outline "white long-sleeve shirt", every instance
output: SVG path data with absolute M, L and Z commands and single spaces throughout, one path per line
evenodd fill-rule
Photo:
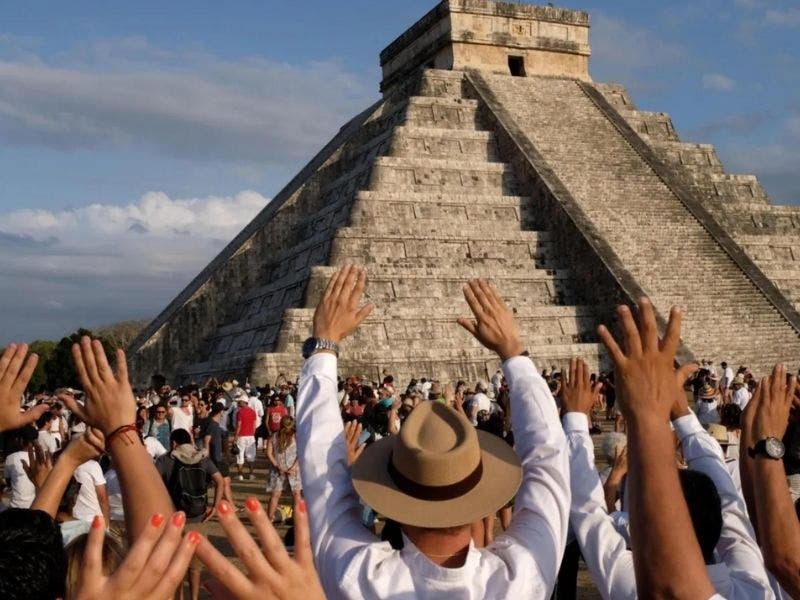
M 570 521 L 593 579 L 604 599 L 637 599 L 637 593 L 632 552 L 628 548 L 626 539 L 617 531 L 612 518 L 606 511 L 603 489 L 594 464 L 594 448 L 588 429 L 587 416 L 581 413 L 568 413 L 563 418 L 570 454 L 570 467 L 572 494 Z M 741 598 L 773 598 L 759 549 L 756 544 L 741 500 L 725 467 L 719 445 L 704 431 L 693 414 L 674 421 L 680 439 L 685 440 L 684 453 L 690 467 L 708 475 L 716 484 L 722 499 L 723 529 L 717 549 L 721 563 L 706 567 L 718 598 L 736 599 Z
M 324 589 L 329 598 L 464 599 L 505 598 L 550 598 L 565 545 L 570 500 L 566 443 L 552 395 L 528 357 L 514 357 L 504 363 L 503 369 L 511 390 L 512 416 L 517 452 L 522 462 L 523 480 L 515 501 L 515 510 L 510 528 L 488 548 L 480 549 L 470 546 L 464 566 L 457 568 L 444 568 L 433 563 L 405 537 L 403 550 L 393 550 L 388 542 L 380 542 L 360 523 L 361 508 L 350 477 L 342 422 L 337 403 L 337 360 L 331 353 L 317 353 L 307 360 L 300 377 L 297 407 L 297 435 L 301 475 L 308 508 L 314 555 Z

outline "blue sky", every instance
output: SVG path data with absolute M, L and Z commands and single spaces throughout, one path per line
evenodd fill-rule
M 94 326 L 122 319 L 153 317 L 346 121 L 378 97 L 380 50 L 434 5 L 434 1 L 348 2 L 149 2 L 0 2 L 0 285 L 13 292 L 0 295 L 0 341 L 61 336 L 80 325 Z M 756 174 L 776 202 L 800 204 L 800 7 L 770 0 L 700 0 L 692 2 L 586 2 L 569 5 L 591 12 L 594 80 L 624 83 L 641 109 L 670 112 L 683 140 L 714 143 L 729 172 Z

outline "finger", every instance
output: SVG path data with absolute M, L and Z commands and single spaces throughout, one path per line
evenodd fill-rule
M 235 552 L 249 572 L 261 572 L 265 569 L 271 569 L 264 556 L 243 525 L 233 512 L 233 508 L 228 502 L 223 500 L 217 505 L 217 510 L 220 521 Z
M 101 379 L 98 372 L 93 349 L 90 338 L 86 336 L 83 336 L 80 341 L 80 348 L 89 383 L 94 384 L 99 383 Z
M 36 406 L 25 412 L 20 414 L 20 421 L 21 425 L 26 425 L 35 422 L 43 414 L 49 410 L 46 404 L 42 404 Z
M 310 532 L 306 505 L 305 500 L 301 499 L 295 504 L 294 511 L 295 541 L 295 560 L 303 566 L 308 567 L 314 567 L 313 554 L 311 546 Z
M 31 354 L 28 358 L 16 379 L 11 386 L 11 393 L 15 396 L 21 395 L 27 387 L 38 363 L 39 358 L 37 354 Z
M 784 399 L 786 384 L 786 373 L 785 366 L 781 363 L 777 363 L 773 368 L 770 380 L 769 392 L 770 396 L 769 400 L 772 402 L 782 402 Z
M 126 355 L 123 349 L 117 349 L 115 353 L 116 355 L 116 379 L 121 384 L 129 384 L 129 376 Z
M 679 307 L 673 306 L 671 309 L 669 318 L 665 333 L 663 338 L 659 344 L 659 348 L 664 352 L 674 357 L 680 344 L 681 331 L 683 314 Z
M 369 303 L 364 306 L 356 313 L 355 317 L 356 321 L 356 325 L 360 325 L 371 313 L 374 309 L 376 305 Z
M 150 592 L 149 596 L 155 598 L 172 598 L 177 588 L 182 582 L 197 547 L 200 541 L 203 536 L 197 531 L 190 531 L 184 537 L 171 558 L 168 569 L 160 579 L 157 586 Z
M 641 328 L 641 342 L 644 350 L 650 352 L 656 352 L 659 346 L 658 341 L 658 329 L 654 310 L 650 300 L 646 297 L 641 297 L 638 301 L 638 305 Z
M 323 295 L 323 299 L 329 299 L 333 294 L 333 292 L 337 285 L 339 280 L 342 276 L 344 269 L 340 269 L 333 274 L 329 280 Z
M 105 438 L 101 431 L 92 427 L 88 427 L 84 433 L 84 440 L 97 450 L 100 454 L 105 451 Z
M 568 378 L 564 381 L 565 385 L 570 385 L 576 381 L 577 371 L 578 366 L 577 365 L 577 358 L 571 358 L 568 369 L 566 374 Z
M 98 339 L 93 340 L 91 345 L 99 376 L 106 382 L 110 381 L 114 378 L 113 373 L 108 362 L 106 354 L 103 345 Z
M 292 562 L 280 537 L 257 499 L 250 497 L 245 503 L 249 519 L 254 527 L 261 544 L 261 548 L 264 556 L 275 570 L 280 571 Z
M 614 363 L 618 366 L 625 364 L 626 358 L 616 341 L 614 337 L 605 325 L 599 325 L 597 332 L 600 340 L 606 348 Z
M 355 290 L 361 268 L 351 264 L 349 271 L 344 281 L 340 294 L 340 299 L 342 303 L 349 304 L 351 298 Z
M 491 291 L 487 283 L 481 279 L 475 279 L 470 283 L 477 300 L 481 305 L 485 313 L 492 314 L 498 309 L 494 306 Z
M 102 575 L 102 551 L 105 533 L 104 528 L 104 521 L 102 516 L 97 515 L 92 522 L 87 538 L 85 547 L 80 579 L 84 587 L 87 583 L 97 581 Z
M 485 279 L 478 279 L 479 286 L 485 300 L 492 309 L 496 311 L 506 307 L 505 302 L 494 287 Z
M 349 295 L 349 305 L 353 311 L 359 304 L 363 296 L 366 285 L 366 271 L 362 268 L 358 268 L 353 271 L 355 271 L 355 281 L 352 289 Z
M 202 536 L 196 548 L 196 554 L 211 574 L 215 578 L 237 598 L 247 597 L 253 590 L 253 586 L 241 571 L 218 551 L 206 538 Z M 268 597 L 265 593 L 263 597 Z
M 11 359 L 15 354 L 18 346 L 14 343 L 10 343 L 5 349 L 0 359 L 0 381 L 2 381 Z
M 475 317 L 479 319 L 483 316 L 485 311 L 476 296 L 473 286 L 473 282 L 469 281 L 463 288 L 463 292 L 470 309 Z
M 477 323 L 474 321 L 464 317 L 457 318 L 457 323 L 466 330 L 473 336 L 477 336 Z
M 340 276 L 337 280 L 331 292 L 330 299 L 337 303 L 345 286 L 353 266 L 349 264 L 342 269 Z
M 25 344 L 21 344 L 16 347 L 16 350 L 11 357 L 5 371 L 0 379 L 0 387 L 7 388 L 11 388 L 19 373 L 22 364 L 27 352 L 28 346 Z
M 582 359 L 577 359 L 576 375 L 578 378 L 578 383 L 585 388 L 589 388 L 590 379 L 590 375 L 589 371 L 588 366 Z
M 679 385 L 682 389 L 688 379 L 698 370 L 698 365 L 695 363 L 688 363 L 681 366 L 676 372 L 676 380 Z
M 640 356 L 642 352 L 642 344 L 638 329 L 633 316 L 629 307 L 625 305 L 620 305 L 617 310 L 618 315 L 623 333 L 623 342 L 626 355 L 635 356 Z
M 78 377 L 85 391 L 88 391 L 91 387 L 91 383 L 89 376 L 83 357 L 83 353 L 81 345 L 77 343 L 72 345 L 72 355 Z M 64 395 L 64 401 L 66 402 L 68 397 Z M 74 403 L 74 396 L 71 401 Z
M 84 406 L 77 402 L 74 397 L 64 397 L 62 401 L 72 413 L 76 414 L 81 420 L 87 423 L 89 422 L 88 415 L 86 411 Z M 31 412 L 39 407 L 37 407 L 28 412 Z M 45 411 L 43 410 L 39 413 L 41 414 Z
M 122 567 L 117 571 L 116 576 L 121 585 L 130 586 L 142 575 L 146 565 L 164 529 L 165 517 L 160 514 L 154 514 L 150 518 L 133 545 L 128 552 Z
M 168 563 L 180 543 L 182 538 L 182 534 L 186 521 L 186 515 L 182 512 L 175 512 L 164 526 L 160 538 L 149 556 L 144 568 L 144 572 L 150 576 L 161 577 L 167 569 Z
M 787 407 L 791 407 L 795 398 L 795 392 L 797 385 L 797 377 L 793 375 L 789 377 L 785 392 L 784 401 Z

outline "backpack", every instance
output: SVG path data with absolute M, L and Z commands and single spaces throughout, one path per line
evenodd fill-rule
M 172 500 L 177 510 L 183 511 L 188 519 L 205 515 L 207 504 L 207 472 L 198 464 L 189 464 L 181 462 L 173 457 L 174 463 L 167 487 Z

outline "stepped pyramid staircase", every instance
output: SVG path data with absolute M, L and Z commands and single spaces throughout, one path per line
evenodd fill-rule
M 429 71 L 415 80 L 416 94 L 399 93 L 377 106 L 333 153 L 271 217 L 271 224 L 283 216 L 286 226 L 255 230 L 244 245 L 239 238 L 230 245 L 236 248 L 221 266 L 229 277 L 212 276 L 210 284 L 224 289 L 226 280 L 249 279 L 241 295 L 193 351 L 194 362 L 182 365 L 176 375 L 182 380 L 202 381 L 208 375 L 245 377 L 262 384 L 281 372 L 295 374 L 301 365 L 300 346 L 309 333 L 315 302 L 335 268 L 350 262 L 366 266 L 369 279 L 367 296 L 378 308 L 346 346 L 340 361 L 342 373 L 362 373 L 377 378 L 384 369 L 402 380 L 414 376 L 473 379 L 490 375 L 499 363 L 454 322 L 457 316 L 469 313 L 460 288 L 469 277 L 482 276 L 492 280 L 515 310 L 528 349 L 541 365 L 562 364 L 572 356 L 582 356 L 597 370 L 603 359 L 594 334 L 602 307 L 584 305 L 591 299 L 559 257 L 550 231 L 533 229 L 537 208 L 532 198 L 521 195 L 513 168 L 500 160 L 494 135 L 481 125 L 477 100 L 462 97 L 463 72 Z M 248 269 L 267 243 L 272 251 L 259 271 Z M 187 301 L 198 303 L 213 292 L 201 288 Z

